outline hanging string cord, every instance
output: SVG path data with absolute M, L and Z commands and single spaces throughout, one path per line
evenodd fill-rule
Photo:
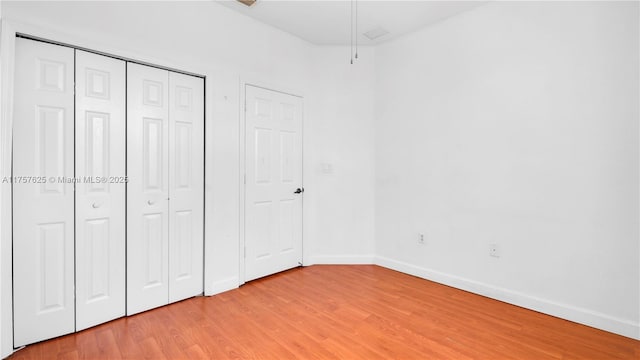
M 355 0 L 355 59 L 358 59 L 358 0 Z
M 353 2 L 354 0 L 351 0 L 350 3 L 351 8 L 350 15 L 350 43 L 351 45 L 350 54 L 351 59 L 350 63 L 353 64 L 353 54 L 354 52 L 353 45 Z

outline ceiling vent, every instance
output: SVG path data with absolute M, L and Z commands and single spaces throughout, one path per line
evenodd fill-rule
M 389 31 L 381 27 L 377 27 L 364 33 L 364 34 L 368 39 L 373 40 L 377 39 L 390 33 L 389 32 Z
M 239 2 L 249 7 L 255 4 L 257 0 L 236 0 Z

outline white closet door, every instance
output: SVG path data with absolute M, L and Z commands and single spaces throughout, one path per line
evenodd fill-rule
M 13 187 L 14 205 L 13 241 L 14 287 L 14 345 L 19 346 L 74 332 L 74 194 L 73 189 L 74 163 L 74 49 L 18 38 L 16 42 L 16 62 L 13 167 L 14 183 Z
M 78 331 L 125 315 L 125 61 L 76 50 L 76 176 L 79 180 L 76 186 L 76 325 Z
M 168 195 L 168 122 L 168 71 L 131 63 L 127 63 L 127 173 L 129 181 L 127 187 L 127 314 L 133 314 L 163 305 L 168 303 L 169 286 L 168 275 L 168 236 L 169 232 Z
M 169 164 L 169 213 L 169 250 L 169 301 L 174 302 L 203 293 L 203 222 L 204 196 L 203 192 L 204 180 L 204 80 L 201 78 L 170 72 L 169 77 L 169 151 L 170 155 Z
M 302 259 L 302 99 L 298 97 L 252 86 L 246 86 L 246 130 L 245 168 L 246 174 L 245 197 L 245 281 L 261 277 L 298 266 Z

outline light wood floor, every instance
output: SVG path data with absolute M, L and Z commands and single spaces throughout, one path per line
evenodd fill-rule
M 248 358 L 271 359 L 316 359 L 320 358 L 365 359 L 640 359 L 640 342 L 507 304 L 376 266 L 313 266 L 293 270 L 248 283 L 239 289 L 211 297 L 199 297 L 130 317 L 117 320 L 85 331 L 29 346 L 13 355 L 10 359 L 100 359 L 104 358 L 157 359 L 237 359 Z

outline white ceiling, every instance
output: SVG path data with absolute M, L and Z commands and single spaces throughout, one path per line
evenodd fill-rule
M 248 7 L 234 0 L 217 1 L 223 5 L 262 22 L 280 29 L 315 44 L 322 45 L 350 45 L 351 0 L 299 0 L 295 1 L 271 0 L 258 0 L 253 6 Z M 372 45 L 380 43 L 419 29 L 449 17 L 481 5 L 487 1 L 410 1 L 398 0 L 392 1 L 358 0 L 358 43 L 364 45 Z M 379 27 L 386 29 L 390 33 L 372 41 L 362 34 Z

